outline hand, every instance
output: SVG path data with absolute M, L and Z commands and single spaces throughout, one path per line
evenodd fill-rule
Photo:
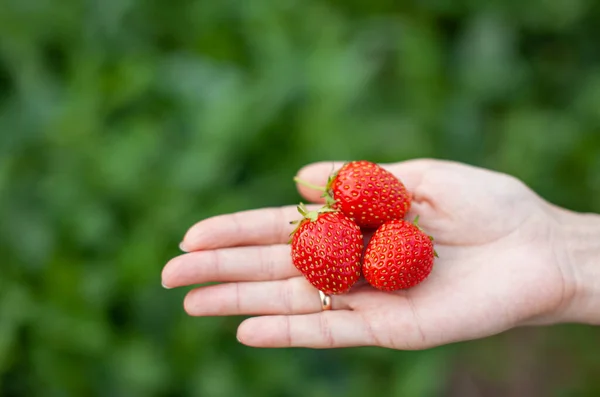
M 493 335 L 517 326 L 555 323 L 575 292 L 566 254 L 557 241 L 558 227 L 554 214 L 557 210 L 513 177 L 461 164 L 434 160 L 414 160 L 383 166 L 401 179 L 413 194 L 413 204 L 407 219 L 420 215 L 419 225 L 435 239 L 438 255 L 432 273 L 423 283 L 411 289 L 392 293 L 381 292 L 364 283 L 353 288 L 348 294 L 332 296 L 333 311 L 322 311 L 318 293 L 292 265 L 288 240 L 293 226 L 288 222 L 300 218 L 295 206 L 256 210 L 218 216 L 198 222 L 186 234 L 181 247 L 190 253 L 171 259 L 162 272 L 163 285 L 171 288 L 209 282 L 222 282 L 190 291 L 184 301 L 185 310 L 193 316 L 259 315 L 243 321 L 238 330 L 238 339 L 244 344 L 260 347 L 282 347 L 295 346 L 321 348 L 373 345 L 397 349 L 420 349 Z M 316 185 L 325 185 L 332 163 L 318 163 L 303 168 L 297 176 Z M 299 185 L 299 192 L 309 201 L 319 202 L 320 192 Z

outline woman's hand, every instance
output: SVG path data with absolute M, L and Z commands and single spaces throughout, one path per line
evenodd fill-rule
M 485 337 L 522 325 L 549 324 L 563 320 L 576 292 L 575 275 L 562 236 L 559 210 L 543 200 L 515 178 L 502 174 L 456 163 L 433 160 L 415 160 L 383 166 L 400 178 L 413 194 L 413 203 L 408 220 L 419 214 L 419 225 L 435 239 L 438 255 L 432 273 L 423 283 L 411 289 L 392 293 L 381 292 L 364 283 L 356 286 L 348 294 L 332 296 L 333 311 L 322 311 L 318 291 L 307 282 L 292 265 L 288 240 L 293 227 L 288 222 L 300 218 L 295 206 L 256 210 L 218 216 L 197 223 L 186 234 L 182 246 L 187 253 L 172 259 L 162 271 L 163 285 L 170 288 L 212 282 L 221 283 L 191 290 L 184 300 L 185 310 L 193 316 L 256 315 L 243 321 L 238 330 L 238 339 L 244 344 L 260 347 L 280 347 L 297 346 L 319 348 L 372 345 L 398 349 L 421 349 L 459 341 Z M 297 176 L 316 185 L 325 185 L 330 172 L 342 164 L 318 163 L 303 168 Z M 300 193 L 309 201 L 319 202 L 320 192 L 299 186 Z

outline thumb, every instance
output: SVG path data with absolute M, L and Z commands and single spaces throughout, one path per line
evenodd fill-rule
M 433 167 L 442 165 L 448 163 L 443 161 L 431 159 L 415 159 L 389 164 L 378 164 L 393 174 L 401 180 L 409 191 L 413 192 L 415 188 L 419 185 L 425 172 Z M 341 168 L 345 162 L 341 161 L 329 161 L 325 162 L 318 162 L 307 165 L 300 169 L 296 177 L 309 184 L 319 187 L 325 187 L 330 175 Z M 306 186 L 299 183 L 297 186 L 299 192 L 306 200 L 316 203 L 323 203 L 324 199 L 321 196 L 324 191 Z
M 311 202 L 316 203 L 324 203 L 324 199 L 322 197 L 323 191 L 316 188 L 317 187 L 325 188 L 330 175 L 342 167 L 344 162 L 332 162 L 319 162 L 310 164 L 300 169 L 296 177 L 307 184 L 299 183 L 297 181 L 297 188 L 302 197 Z M 314 188 L 306 185 L 314 185 L 316 187 Z

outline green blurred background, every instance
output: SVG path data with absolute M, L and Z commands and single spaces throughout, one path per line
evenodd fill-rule
M 512 331 L 496 337 L 419 352 L 399 352 L 373 348 L 321 351 L 299 349 L 263 350 L 244 347 L 234 339 L 240 318 L 190 318 L 181 309 L 185 290 L 163 290 L 160 285 L 161 267 L 175 254 L 184 231 L 196 221 L 220 213 L 298 202 L 299 198 L 291 179 L 300 166 L 316 160 L 359 159 L 387 162 L 425 156 L 452 159 L 508 172 L 521 178 L 548 200 L 577 211 L 600 211 L 600 3 L 594 0 L 302 0 L 173 0 L 0 0 L 0 396 L 233 396 L 481 396 L 600 396 L 600 334 L 597 328 L 576 325 Z

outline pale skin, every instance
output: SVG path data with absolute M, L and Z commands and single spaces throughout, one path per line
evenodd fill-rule
M 294 226 L 288 222 L 300 218 L 295 206 L 262 209 L 218 216 L 201 221 L 190 228 L 180 246 L 186 253 L 169 261 L 162 273 L 163 286 L 170 288 L 213 282 L 220 283 L 193 289 L 185 296 L 184 307 L 190 316 L 253 316 L 240 323 L 237 334 L 240 343 L 257 347 L 287 347 L 332 348 L 358 346 L 376 346 L 404 350 L 424 349 L 455 342 L 487 337 L 516 327 L 571 322 L 600 325 L 600 216 L 574 213 L 548 203 L 515 178 L 500 173 L 451 162 L 427 159 L 419 159 L 399 163 L 382 165 L 399 178 L 413 194 L 413 203 L 407 218 L 412 220 L 419 214 L 419 225 L 434 238 L 438 255 L 432 273 L 423 283 L 411 289 L 389 293 L 378 291 L 363 281 L 348 293 L 332 297 L 333 311 L 322 311 L 318 293 L 292 265 L 288 240 Z M 333 168 L 338 169 L 342 163 L 322 162 L 306 166 L 299 171 L 298 178 L 323 187 Z M 306 201 L 320 203 L 321 192 L 299 185 L 299 191 Z

